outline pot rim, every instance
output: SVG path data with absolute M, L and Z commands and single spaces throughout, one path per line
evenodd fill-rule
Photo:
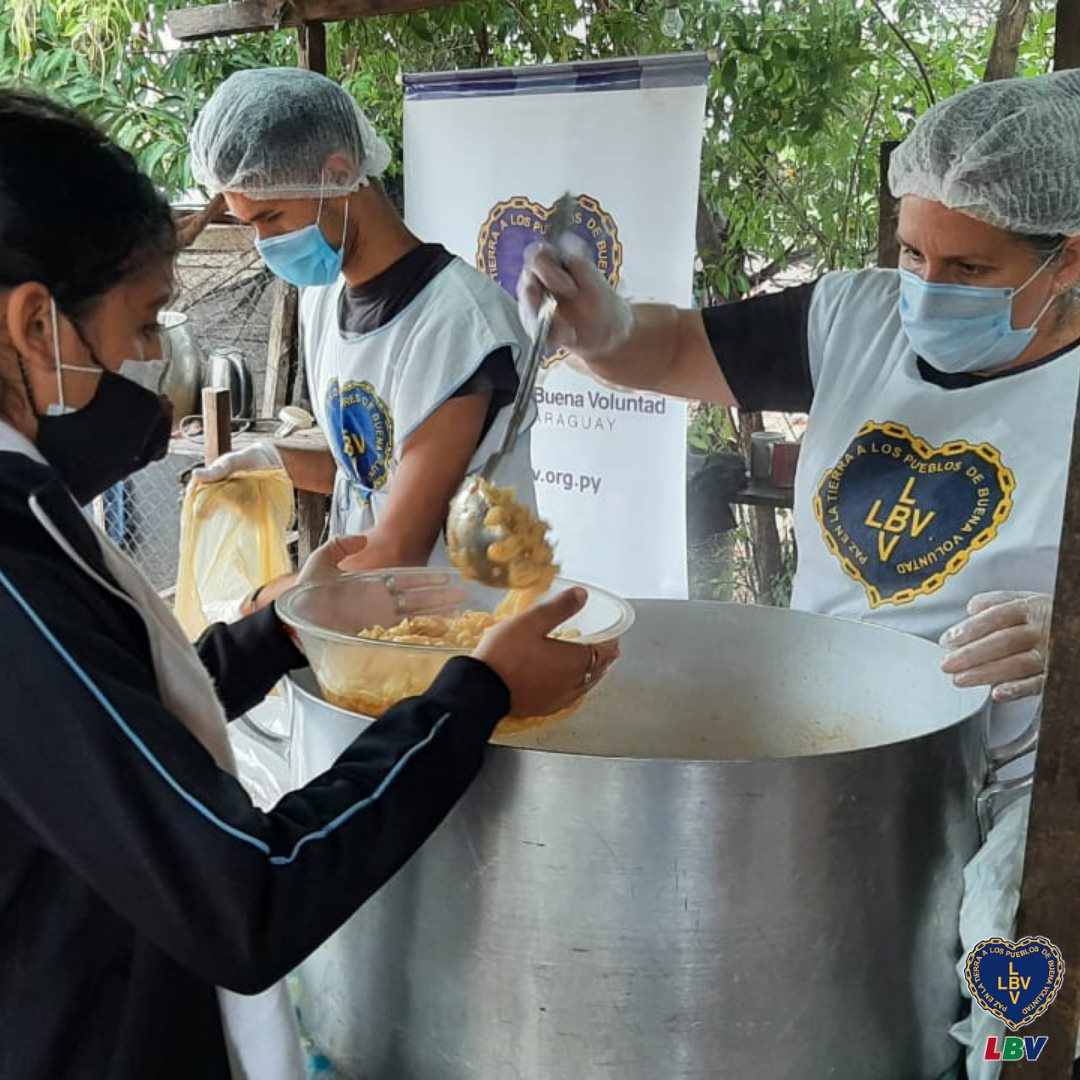
M 982 740 L 988 768 L 992 762 L 992 752 L 988 743 L 990 696 L 987 691 L 979 705 L 941 727 L 908 736 L 870 745 L 821 752 L 747 758 L 633 756 L 624 754 L 606 754 L 553 747 L 520 745 L 500 740 L 497 735 L 488 743 L 487 753 L 501 755 L 508 752 L 605 763 L 630 764 L 639 766 L 702 767 L 714 768 L 720 766 L 792 767 L 793 763 L 802 762 L 839 761 L 844 758 L 892 750 L 901 745 L 944 736 L 964 724 L 981 721 L 984 726 Z M 308 667 L 286 673 L 284 678 L 289 685 L 289 692 L 300 695 L 322 707 L 363 722 L 365 727 L 376 722 L 375 718 L 334 705 L 321 696 L 313 670 Z M 314 692 L 299 682 L 297 677 L 307 671 L 315 688 Z

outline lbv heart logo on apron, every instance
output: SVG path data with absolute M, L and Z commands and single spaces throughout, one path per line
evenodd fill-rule
M 524 196 L 515 196 L 494 205 L 479 231 L 476 259 L 477 268 L 498 283 L 515 301 L 518 280 L 523 266 L 525 248 L 543 239 L 553 208 L 533 201 Z M 581 195 L 576 198 L 572 231 L 586 243 L 588 254 L 613 288 L 618 285 L 623 258 L 623 250 L 614 218 L 591 196 Z M 544 368 L 549 366 L 563 356 L 563 350 L 551 350 L 542 361 Z
M 864 586 L 871 608 L 904 604 L 938 591 L 950 577 L 960 573 L 974 553 L 992 542 L 1011 512 L 1016 479 L 994 446 L 957 440 L 934 447 L 899 423 L 866 422 L 835 465 L 824 473 L 815 491 L 812 505 L 826 545 L 848 575 Z
M 373 492 L 381 490 L 386 484 L 392 464 L 394 445 L 393 417 L 386 403 L 377 393 L 372 384 L 366 381 L 349 381 L 342 384 L 333 378 L 327 390 L 327 438 L 332 453 L 338 465 L 362 499 L 368 500 Z
M 1065 964 L 1060 950 L 1044 936 L 1027 936 L 1015 942 L 995 937 L 978 943 L 968 955 L 965 967 L 967 985 L 976 1003 L 1014 1030 L 1032 1022 L 1044 1013 L 1054 1000 L 1063 983 Z

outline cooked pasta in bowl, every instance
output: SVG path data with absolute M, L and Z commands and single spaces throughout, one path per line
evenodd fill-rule
M 325 699 L 343 709 L 376 719 L 401 700 L 424 693 L 451 657 L 470 653 L 487 629 L 564 589 L 581 586 L 589 596 L 583 609 L 556 630 L 554 635 L 585 644 L 598 644 L 619 638 L 633 625 L 634 611 L 627 601 L 603 589 L 557 577 L 545 590 L 497 590 L 467 579 L 454 569 L 407 568 L 357 574 L 331 582 L 299 585 L 277 599 L 278 616 L 295 632 Z M 403 615 L 387 582 L 397 586 L 420 584 L 426 588 L 407 593 L 417 599 L 430 587 L 430 609 Z M 500 724 L 497 733 L 503 735 L 563 719 L 574 711 L 573 707 L 546 717 L 509 717 Z

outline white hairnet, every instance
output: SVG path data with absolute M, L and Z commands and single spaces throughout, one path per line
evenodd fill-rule
M 236 72 L 218 87 L 199 115 L 191 133 L 192 168 L 196 181 L 212 192 L 239 192 L 253 199 L 302 198 L 348 194 L 367 182 L 367 178 L 380 175 L 390 162 L 390 152 L 350 95 L 338 84 L 318 73 L 296 68 L 266 68 Z M 340 169 L 326 169 L 326 162 L 337 154 L 347 163 Z
M 888 179 L 894 196 L 914 195 L 935 201 L 997 227 L 1018 233 L 1073 236 L 1080 234 L 1080 70 L 1069 70 L 1038 77 L 1002 80 L 979 84 L 929 108 L 917 121 L 914 130 L 892 154 Z

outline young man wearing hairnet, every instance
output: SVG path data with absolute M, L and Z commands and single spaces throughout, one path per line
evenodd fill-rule
M 529 251 L 518 292 L 527 318 L 536 310 L 542 284 L 560 301 L 552 339 L 571 348 L 598 377 L 613 383 L 755 410 L 809 411 L 796 481 L 795 516 L 799 555 L 792 605 L 803 610 L 867 620 L 938 641 L 949 647 L 944 666 L 959 686 L 993 686 L 992 744 L 1006 744 L 1034 721 L 1042 684 L 1080 368 L 1080 307 L 1075 292 L 1080 273 L 1080 71 L 1047 76 L 980 84 L 928 110 L 892 157 L 889 184 L 899 200 L 900 269 L 827 273 L 812 284 L 703 311 L 625 302 L 572 246 L 557 256 L 544 247 Z M 1024 809 L 1017 808 L 969 870 L 968 882 L 998 879 L 1000 894 L 970 889 L 962 929 L 985 937 L 1007 932 L 1015 909 Z M 1012 872 L 1003 877 L 988 861 L 996 851 Z
M 301 344 L 313 406 L 329 444 L 329 451 L 280 450 L 269 441 L 223 456 L 197 476 L 216 481 L 239 469 L 285 467 L 297 488 L 332 494 L 331 533 L 366 533 L 369 543 L 346 569 L 446 562 L 441 535 L 449 501 L 466 474 L 480 467 L 503 436 L 527 343 L 513 303 L 500 287 L 437 244 L 423 243 L 409 232 L 376 179 L 389 163 L 389 152 L 351 97 L 333 81 L 313 72 L 289 68 L 242 71 L 218 87 L 198 117 L 190 140 L 195 178 L 211 192 L 223 192 L 232 214 L 256 228 L 258 249 L 272 272 L 301 288 Z M 530 411 L 508 465 L 519 499 L 532 502 L 533 488 L 528 430 L 536 413 Z M 253 606 L 267 604 L 285 582 L 262 588 Z

